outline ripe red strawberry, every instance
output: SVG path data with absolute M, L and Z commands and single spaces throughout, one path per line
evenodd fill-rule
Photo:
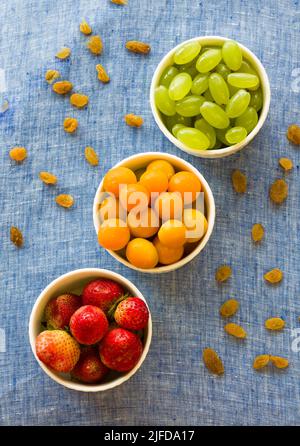
M 139 298 L 135 297 L 129 297 L 119 303 L 116 309 L 114 316 L 115 320 L 120 327 L 125 328 L 131 330 L 139 330 L 143 329 L 147 325 L 149 317 L 149 312 L 147 307 L 144 301 Z
M 52 300 L 48 303 L 45 309 L 45 317 L 47 324 L 47 328 L 62 329 L 69 325 L 70 319 L 73 314 L 81 305 L 81 297 L 74 294 L 63 294 Z
M 77 341 L 81 344 L 87 345 L 91 345 L 96 343 L 100 341 L 108 330 L 108 321 L 106 316 L 104 312 L 99 308 L 95 306 L 90 305 L 86 305 L 79 308 L 72 316 L 70 322 L 70 329 L 72 334 Z
M 108 368 L 121 372 L 125 372 L 131 370 L 136 365 L 139 360 L 143 350 L 142 342 L 136 334 L 122 328 L 117 328 L 108 332 L 100 344 L 99 348 L 99 352 L 101 360 Z
M 101 381 L 105 377 L 109 370 L 101 361 L 98 354 L 97 349 L 83 349 L 81 353 L 80 358 L 72 372 L 72 376 L 81 381 L 85 383 L 95 383 Z
M 77 342 L 66 332 L 62 330 L 45 330 L 38 335 L 36 339 L 36 353 L 39 359 L 48 366 L 58 372 L 70 372 L 75 366 L 80 356 L 80 348 Z
M 106 314 L 109 309 L 116 301 L 119 298 L 124 294 L 123 288 L 117 283 L 111 280 L 105 279 L 99 279 L 89 282 L 84 288 L 82 297 L 83 305 L 94 305 L 102 309 Z

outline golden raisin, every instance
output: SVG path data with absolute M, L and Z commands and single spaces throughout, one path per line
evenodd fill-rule
M 71 49 L 67 47 L 63 47 L 56 55 L 56 58 L 58 58 L 62 60 L 63 60 L 69 57 L 71 53 Z
M 59 194 L 55 199 L 56 203 L 61 206 L 66 208 L 70 208 L 74 203 L 74 200 L 72 196 L 68 194 Z
M 17 162 L 22 162 L 27 156 L 27 150 L 23 147 L 15 147 L 10 150 L 9 155 L 11 159 Z
M 54 83 L 52 87 L 53 91 L 58 94 L 62 95 L 66 94 L 72 90 L 73 86 L 73 85 L 71 82 L 64 80 L 63 81 L 59 81 Z
M 88 23 L 84 20 L 80 23 L 80 32 L 84 34 L 85 35 L 90 35 L 92 33 L 92 29 Z
M 90 38 L 87 44 L 87 46 L 91 53 L 95 55 L 100 55 L 102 52 L 103 48 L 103 44 L 101 39 L 99 35 L 95 35 Z
M 137 127 L 141 127 L 143 124 L 143 118 L 134 114 L 126 114 L 124 118 L 126 123 L 128 126 Z
M 270 330 L 279 330 L 283 329 L 285 325 L 285 321 L 282 319 L 278 317 L 273 317 L 275 318 L 270 318 L 265 321 L 265 327 Z
M 98 78 L 101 82 L 106 83 L 110 82 L 110 78 L 105 69 L 101 64 L 97 64 L 99 65 L 96 65 L 96 69 L 98 74 Z
M 23 235 L 19 228 L 15 227 L 11 227 L 10 230 L 10 240 L 18 247 L 22 247 L 23 243 Z
M 258 242 L 262 240 L 264 236 L 264 228 L 261 224 L 257 223 L 258 224 L 254 224 L 251 231 L 252 239 L 254 242 Z
M 136 53 L 143 54 L 147 54 L 150 52 L 151 48 L 149 44 L 139 41 L 127 41 L 126 44 L 126 48 L 130 51 Z
M 237 311 L 239 307 L 239 302 L 234 299 L 229 299 L 222 304 L 220 308 L 220 312 L 221 316 L 225 318 L 233 316 Z
M 300 145 L 300 128 L 298 125 L 294 124 L 288 127 L 287 136 L 288 140 L 294 144 L 299 145 Z
M 281 282 L 281 281 L 283 277 L 283 273 L 280 269 L 276 268 L 272 270 L 271 270 L 264 274 L 264 278 L 267 282 L 272 283 L 272 284 Z
M 127 4 L 127 0 L 111 0 L 112 3 L 119 5 L 125 5 Z
M 227 265 L 223 265 L 218 268 L 216 272 L 215 277 L 218 282 L 224 282 L 228 280 L 231 277 L 232 273 L 231 267 Z
M 288 195 L 288 186 L 286 182 L 282 179 L 278 179 L 274 181 L 269 190 L 269 194 L 270 198 L 274 203 L 279 204 L 280 204 L 285 201 Z
M 88 146 L 88 147 L 85 148 L 85 157 L 89 164 L 90 164 L 93 166 L 97 166 L 99 162 L 98 156 L 94 149 L 93 148 Z
M 78 122 L 76 118 L 67 117 L 67 119 L 66 117 L 63 124 L 64 128 L 64 129 L 67 133 L 71 133 L 75 132 L 78 126 Z
M 291 160 L 288 158 L 280 158 L 279 161 L 279 165 L 285 170 L 283 171 L 288 171 L 292 169 L 293 168 L 293 164 L 292 160 Z
M 53 174 L 48 172 L 42 171 L 39 174 L 39 178 L 46 184 L 53 185 L 57 183 L 57 177 Z
M 218 355 L 213 349 L 209 348 L 205 348 L 203 351 L 203 359 L 204 363 L 208 370 L 215 374 L 220 375 L 224 373 L 224 366 L 222 361 Z
M 70 103 L 74 106 L 78 108 L 83 108 L 87 105 L 89 101 L 89 97 L 87 95 L 76 93 L 75 93 L 70 96 Z
M 54 80 L 60 77 L 60 75 L 59 71 L 55 70 L 47 70 L 46 75 L 45 73 L 45 78 L 48 83 L 51 84 L 55 81 Z
M 238 170 L 234 170 L 232 173 L 232 177 L 231 177 L 234 190 L 238 193 L 245 193 L 247 189 L 247 178 L 242 172 Z
M 234 323 L 229 323 L 225 325 L 224 329 L 226 332 L 227 333 L 237 338 L 243 339 L 247 337 L 247 333 L 246 332 L 242 327 Z
M 270 355 L 264 354 L 263 355 L 259 355 L 254 359 L 253 366 L 254 369 L 258 370 L 263 368 L 269 363 L 270 359 Z
M 276 367 L 280 369 L 287 368 L 289 364 L 289 361 L 285 358 L 277 356 L 272 356 L 271 354 L 270 359 L 271 361 L 275 366 Z

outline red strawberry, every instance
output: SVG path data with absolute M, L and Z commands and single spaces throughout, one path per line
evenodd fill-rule
M 96 343 L 100 341 L 108 330 L 108 321 L 106 316 L 104 312 L 99 308 L 95 306 L 90 305 L 86 305 L 79 308 L 72 316 L 70 322 L 70 329 L 72 334 L 77 341 L 81 344 L 87 345 L 91 345 Z
M 147 307 L 144 301 L 139 298 L 135 297 L 129 297 L 119 303 L 115 312 L 114 316 L 115 320 L 120 327 L 125 328 L 131 330 L 141 330 L 147 325 L 149 317 L 149 312 Z
M 101 361 L 98 354 L 97 349 L 87 350 L 82 349 L 80 358 L 72 372 L 72 376 L 81 381 L 85 383 L 95 383 L 101 381 L 105 376 L 109 370 Z
M 84 287 L 82 299 L 84 305 L 94 305 L 100 308 L 105 312 L 107 312 L 111 306 L 115 303 L 117 299 L 121 297 L 124 293 L 123 288 L 117 283 L 111 280 L 105 279 L 99 279 L 90 282 Z
M 47 324 L 47 328 L 62 329 L 69 325 L 70 319 L 73 314 L 81 305 L 81 297 L 74 294 L 63 294 L 52 300 L 48 303 L 45 309 L 45 317 Z
M 141 341 L 137 335 L 129 331 L 122 328 L 117 328 L 108 332 L 100 344 L 99 348 L 99 352 L 101 360 L 108 368 L 121 372 L 125 372 L 131 370 L 136 365 L 139 360 L 143 350 L 143 347 Z
M 45 330 L 38 335 L 36 339 L 36 353 L 39 359 L 48 366 L 58 372 L 70 372 L 75 366 L 80 356 L 80 348 L 77 342 L 66 332 L 62 330 Z

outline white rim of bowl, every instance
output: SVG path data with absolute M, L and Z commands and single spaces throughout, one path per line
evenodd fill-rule
M 148 353 L 152 338 L 152 323 L 151 312 L 147 302 L 143 295 L 134 284 L 123 276 L 110 270 L 97 268 L 84 268 L 71 271 L 62 275 L 50 282 L 40 294 L 33 306 L 30 317 L 28 330 L 31 349 L 38 363 L 45 373 L 57 383 L 67 388 L 78 391 L 85 392 L 99 392 L 108 390 L 116 387 L 122 384 L 131 378 L 136 373 L 143 363 Z M 87 384 L 65 380 L 57 373 L 53 371 L 41 361 L 39 359 L 36 354 L 35 344 L 36 338 L 35 330 L 34 326 L 36 322 L 36 313 L 41 306 L 45 307 L 50 298 L 44 303 L 43 301 L 46 294 L 50 291 L 52 287 L 66 278 L 74 276 L 74 280 L 76 280 L 76 276 L 82 273 L 88 273 L 86 277 L 91 276 L 91 280 L 98 277 L 114 279 L 132 292 L 137 297 L 143 300 L 147 306 L 149 311 L 149 318 L 147 328 L 147 334 L 143 347 L 143 352 L 138 362 L 134 368 L 128 372 L 112 381 L 102 384 Z
M 170 265 L 168 265 L 147 269 L 138 268 L 131 264 L 125 259 L 111 250 L 106 250 L 109 254 L 123 264 L 131 269 L 145 273 L 156 274 L 170 272 L 182 267 L 195 258 L 204 248 L 208 242 L 213 231 L 215 220 L 215 203 L 212 191 L 208 183 L 201 173 L 193 166 L 190 163 L 175 155 L 159 152 L 143 152 L 145 153 L 136 154 L 124 159 L 112 167 L 111 169 L 121 166 L 124 166 L 131 161 L 138 160 L 140 157 L 147 156 L 153 157 L 153 159 L 163 159 L 170 162 L 174 161 L 183 164 L 190 171 L 196 174 L 200 181 L 206 196 L 205 202 L 209 203 L 210 211 L 209 209 L 210 215 L 208 219 L 208 226 L 206 234 L 192 252 L 177 262 Z M 94 198 L 93 207 L 93 221 L 95 230 L 97 235 L 100 225 L 98 215 L 99 196 L 103 188 L 103 178 L 98 187 Z
M 225 148 L 217 149 L 202 150 L 192 149 L 182 143 L 170 132 L 162 121 L 161 114 L 156 105 L 154 99 L 154 93 L 155 89 L 158 85 L 159 79 L 166 64 L 174 53 L 179 48 L 184 44 L 189 42 L 198 41 L 201 43 L 205 42 L 206 44 L 223 43 L 231 39 L 219 36 L 200 36 L 182 42 L 172 49 L 165 55 L 156 68 L 152 78 L 150 90 L 150 104 L 153 116 L 159 128 L 168 139 L 176 146 L 182 150 L 197 157 L 210 158 L 215 158 L 224 157 L 235 153 L 245 147 L 255 137 L 262 127 L 267 117 L 270 105 L 271 93 L 269 79 L 264 67 L 256 55 L 249 49 L 239 42 L 238 43 L 247 59 L 252 65 L 254 60 L 254 67 L 258 72 L 260 78 L 263 95 L 263 106 L 261 110 L 258 122 L 254 129 L 250 132 L 244 140 L 237 144 Z

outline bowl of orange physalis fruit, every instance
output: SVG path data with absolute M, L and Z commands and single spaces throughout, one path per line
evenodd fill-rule
M 159 273 L 172 271 L 183 266 L 197 256 L 203 249 L 207 243 L 213 230 L 215 218 L 215 206 L 212 192 L 204 177 L 189 163 L 173 155 L 157 152 L 149 152 L 131 156 L 123 160 L 106 173 L 97 190 L 94 201 L 93 210 L 93 218 L 99 245 L 104 248 L 121 263 L 133 269 L 149 273 Z

